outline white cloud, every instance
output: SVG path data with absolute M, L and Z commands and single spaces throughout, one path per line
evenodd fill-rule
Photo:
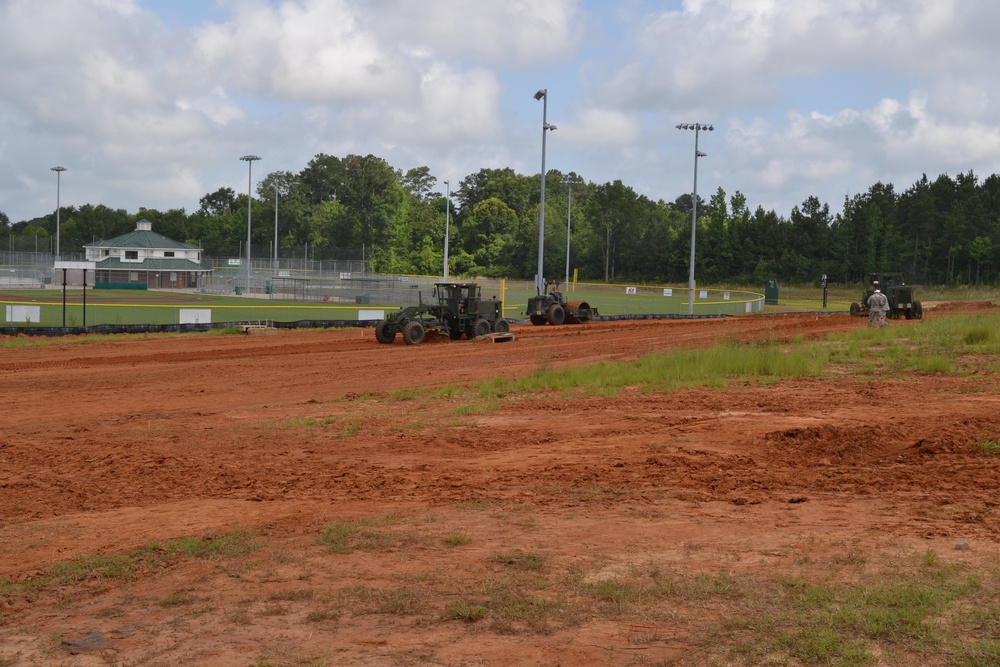
M 588 145 L 632 145 L 641 139 L 638 119 L 634 116 L 615 109 L 591 109 L 582 109 L 577 116 L 567 121 L 562 121 L 558 126 L 559 140 Z
M 786 213 L 811 194 L 838 207 L 845 194 L 866 190 L 875 180 L 893 181 L 903 190 L 922 173 L 991 172 L 1000 164 L 995 29 L 1000 20 L 1000 4 L 981 0 L 805 0 L 691 0 L 666 3 L 584 0 L 214 0 L 172 0 L 177 13 L 161 21 L 145 0 L 0 0 L 0 209 L 20 221 L 52 210 L 51 166 L 62 162 L 64 203 L 192 208 L 200 196 L 223 186 L 246 190 L 246 170 L 237 157 L 251 151 L 265 158 L 253 171 L 300 170 L 316 152 L 376 154 L 401 169 L 423 165 L 454 182 L 484 167 L 510 167 L 528 174 L 538 171 L 540 106 L 530 96 L 539 85 L 550 88 L 548 118 L 560 128 L 550 136 L 548 164 L 599 182 L 620 179 L 648 196 L 673 200 L 690 189 L 692 137 L 673 128 L 677 122 L 715 122 L 716 131 L 701 137 L 708 156 L 700 163 L 699 191 L 742 190 L 750 202 Z
M 286 2 L 276 10 L 264 3 L 229 3 L 233 10 L 232 20 L 225 23 L 211 23 L 195 29 L 193 60 L 200 78 L 228 81 L 245 93 L 311 102 L 363 99 L 373 96 L 396 98 L 406 97 L 416 85 L 416 75 L 404 57 L 390 44 L 381 44 L 347 2 L 336 0 L 307 0 L 303 2 Z
M 391 43 L 399 42 L 463 60 L 473 59 L 488 67 L 540 67 L 551 61 L 568 61 L 576 55 L 579 43 L 584 38 L 581 23 L 583 17 L 578 0 L 547 0 L 543 2 L 528 0 L 440 0 L 433 2 L 414 2 L 410 0 L 381 0 L 373 3 L 372 12 L 378 19 L 372 22 L 372 28 Z

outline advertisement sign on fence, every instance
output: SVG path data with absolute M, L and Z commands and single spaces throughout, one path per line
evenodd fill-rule
M 40 321 L 40 306 L 6 305 L 6 320 L 10 323 L 31 323 L 38 324 Z
M 179 324 L 210 324 L 212 320 L 211 317 L 212 309 L 189 309 L 181 308 L 179 311 Z

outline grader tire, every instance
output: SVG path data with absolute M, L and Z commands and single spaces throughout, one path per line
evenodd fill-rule
M 406 324 L 403 329 L 403 336 L 404 342 L 408 345 L 417 345 L 423 342 L 425 333 L 423 325 L 418 321 L 414 320 Z
M 379 320 L 375 327 L 375 336 L 378 342 L 384 344 L 391 344 L 394 340 L 396 336 L 396 329 L 385 320 Z
M 491 326 L 488 320 L 484 318 L 478 318 L 473 325 L 473 330 L 474 338 L 485 336 L 491 333 Z

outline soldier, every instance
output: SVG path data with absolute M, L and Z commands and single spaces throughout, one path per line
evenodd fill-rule
M 887 319 L 887 314 L 890 309 L 888 299 L 888 297 L 879 290 L 878 293 L 881 301 L 878 322 L 880 328 L 888 325 Z
M 868 328 L 875 326 L 880 327 L 886 326 L 886 313 L 889 311 L 888 300 L 885 295 L 881 293 L 880 289 L 876 288 L 872 294 L 868 297 L 867 304 L 869 313 Z

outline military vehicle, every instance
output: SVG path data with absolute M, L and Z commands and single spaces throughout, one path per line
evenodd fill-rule
M 406 345 L 420 344 L 428 331 L 445 333 L 453 340 L 458 340 L 464 335 L 470 339 L 494 333 L 510 333 L 510 324 L 503 316 L 501 301 L 496 298 L 482 299 L 480 286 L 475 283 L 448 283 L 435 283 L 433 293 L 434 302 L 424 303 L 422 294 L 418 293 L 418 305 L 405 307 L 375 324 L 375 336 L 379 343 L 388 344 L 393 342 L 397 334 L 401 334 Z
M 584 323 L 588 322 L 591 318 L 599 315 L 597 309 L 591 308 L 586 301 L 566 301 L 564 294 L 558 290 L 559 282 L 550 282 L 543 293 L 529 298 L 526 314 L 533 325 L 543 325 L 548 324 L 555 325 Z
M 914 299 L 914 286 L 906 285 L 902 272 L 874 272 L 869 274 L 870 285 L 863 293 L 860 302 L 853 302 L 850 306 L 850 312 L 852 316 L 859 316 L 867 314 L 867 301 L 875 289 L 879 289 L 888 299 L 889 311 L 886 316 L 897 320 L 901 316 L 908 320 L 913 319 L 922 319 L 922 305 L 920 301 Z

